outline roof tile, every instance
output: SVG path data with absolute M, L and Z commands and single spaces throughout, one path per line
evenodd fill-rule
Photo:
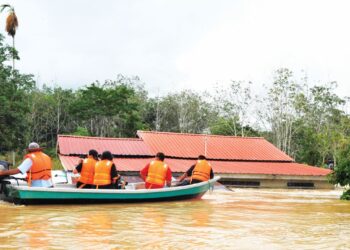
M 125 138 L 111 138 L 93 137 L 89 137 L 66 135 L 58 135 L 58 149 L 60 154 L 64 155 L 68 155 L 77 154 L 75 155 L 83 154 L 87 154 L 90 149 L 94 149 L 101 153 L 106 150 L 110 151 L 113 155 L 135 155 L 133 156 L 142 155 L 152 155 L 146 144 L 141 139 Z
M 265 161 L 292 161 L 294 160 L 262 137 L 241 137 L 197 134 L 188 134 L 164 132 L 154 132 L 138 131 L 137 134 L 149 147 L 152 155 L 160 151 L 164 153 L 167 156 L 183 158 L 195 158 L 201 154 L 210 159 L 242 160 Z

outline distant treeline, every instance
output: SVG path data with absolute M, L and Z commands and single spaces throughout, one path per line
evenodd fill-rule
M 118 74 L 114 80 L 89 83 L 85 86 L 75 90 L 58 87 L 37 87 L 33 75 L 26 75 L 12 69 L 10 65 L 13 49 L 4 43 L 1 35 L 0 40 L 0 154 L 11 151 L 21 150 L 31 141 L 36 141 L 47 148 L 55 148 L 58 134 L 68 134 L 109 137 L 135 137 L 137 129 L 191 133 L 203 133 L 242 136 L 263 136 L 279 148 L 296 159 L 296 161 L 319 166 L 332 162 L 338 164 L 345 160 L 350 143 L 350 116 L 344 111 L 348 100 L 335 95 L 336 83 L 334 82 L 310 86 L 306 77 L 298 81 L 289 69 L 282 68 L 277 70 L 271 83 L 265 87 L 266 94 L 252 93 L 251 82 L 232 81 L 229 86 L 217 86 L 215 93 L 198 92 L 187 90 L 158 97 L 151 97 L 144 88 L 141 80 L 137 77 L 126 77 Z

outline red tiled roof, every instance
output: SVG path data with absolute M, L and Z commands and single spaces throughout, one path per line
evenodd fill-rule
M 89 137 L 66 135 L 58 135 L 58 141 L 59 153 L 63 155 L 82 154 L 87 154 L 90 149 L 94 149 L 101 153 L 106 150 L 111 151 L 112 154 L 119 155 L 152 155 L 148 148 L 146 144 L 141 139 L 121 138 L 111 138 L 93 137 Z
M 240 137 L 196 134 L 188 134 L 164 132 L 154 132 L 138 131 L 137 134 L 149 147 L 152 155 L 160 151 L 164 153 L 168 156 L 186 158 L 196 158 L 200 154 L 205 155 L 205 151 L 207 152 L 206 157 L 212 159 L 243 160 L 266 161 L 292 161 L 294 160 L 263 138 L 259 137 Z
M 263 174 L 286 175 L 311 176 L 324 176 L 330 173 L 330 170 L 296 163 L 284 162 L 245 162 L 223 161 L 210 161 L 214 171 L 217 174 L 223 173 L 224 174 L 228 173 L 235 174 Z M 134 158 L 130 159 L 126 158 L 115 158 L 114 161 L 119 171 L 139 171 L 147 164 L 154 158 Z M 173 172 L 184 172 L 196 162 L 194 160 L 172 159 L 166 159 L 165 162 L 169 165 Z M 72 170 L 79 162 L 80 158 L 71 156 L 64 156 L 60 155 L 59 157 L 63 165 L 66 170 Z
M 170 166 L 173 172 L 184 172 L 196 161 L 184 158 L 195 158 L 200 154 L 205 154 L 205 140 L 207 144 L 207 158 L 216 159 L 210 161 L 213 167 L 214 172 L 220 174 L 263 174 L 286 175 L 313 176 L 326 176 L 330 171 L 326 169 L 318 168 L 292 162 L 292 159 L 263 138 L 247 138 L 227 136 L 204 135 L 138 131 L 139 139 L 107 138 L 59 135 L 58 139 L 59 157 L 64 168 L 71 171 L 78 163 L 80 159 L 73 155 L 86 154 L 92 147 L 101 153 L 106 150 L 111 151 L 114 155 L 128 156 L 128 158 L 123 157 L 115 158 L 114 161 L 119 171 L 139 171 L 154 158 L 139 158 L 139 156 L 153 156 L 156 152 L 160 151 L 164 152 L 167 156 L 183 158 L 181 159 L 166 158 L 166 161 Z M 225 161 L 219 161 L 218 159 L 225 159 Z
M 241 162 L 215 161 L 211 161 L 212 166 L 214 171 L 218 173 L 248 174 L 263 174 L 286 175 L 313 176 L 323 176 L 328 174 L 332 171 L 320 168 L 292 162 Z

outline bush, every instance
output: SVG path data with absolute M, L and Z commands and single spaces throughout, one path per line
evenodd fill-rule
M 345 186 L 350 185 L 350 144 L 344 147 L 344 148 L 340 153 L 339 161 L 338 162 L 337 166 L 335 166 L 334 171 L 330 176 L 330 182 L 334 184 L 340 184 L 341 186 Z M 350 200 L 350 189 L 349 189 L 345 191 L 344 191 L 341 197 L 341 199 L 346 200 Z
M 349 189 L 345 191 L 344 191 L 340 198 L 342 200 L 350 200 L 350 189 Z

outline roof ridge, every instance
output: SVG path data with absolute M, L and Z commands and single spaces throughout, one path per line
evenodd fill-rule
M 262 139 L 267 140 L 263 137 L 247 137 L 237 136 L 223 135 L 207 134 L 203 134 L 185 133 L 173 132 L 155 131 L 145 131 L 139 130 L 138 129 L 137 134 L 140 132 L 141 133 L 159 134 L 165 134 L 178 135 L 195 136 L 202 136 L 217 137 L 232 138 L 249 139 Z
M 293 160 L 266 160 L 248 159 L 244 159 L 232 158 L 228 159 L 220 158 L 207 158 L 208 161 L 229 162 L 241 162 L 246 163 L 250 162 L 263 163 L 297 163 Z M 118 158 L 133 158 L 137 159 L 142 158 L 150 158 L 154 157 L 154 154 L 142 154 L 144 155 L 138 154 L 116 154 L 112 153 L 113 157 Z M 165 155 L 165 160 L 167 159 L 182 160 L 196 160 L 199 158 L 195 156 L 191 157 L 181 157 Z M 58 155 L 63 156 L 74 157 L 78 157 L 82 155 L 87 155 L 87 153 L 81 153 L 83 154 L 76 153 L 72 153 L 66 154 L 58 153 Z M 300 165 L 309 166 L 309 165 L 302 164 L 298 163 Z
M 107 137 L 101 137 L 87 136 L 71 135 L 62 135 L 60 134 L 56 136 L 60 137 L 64 137 L 75 138 L 90 139 L 94 139 L 107 140 L 105 139 L 110 140 L 120 140 L 143 141 L 142 139 L 138 138 L 123 138 Z

